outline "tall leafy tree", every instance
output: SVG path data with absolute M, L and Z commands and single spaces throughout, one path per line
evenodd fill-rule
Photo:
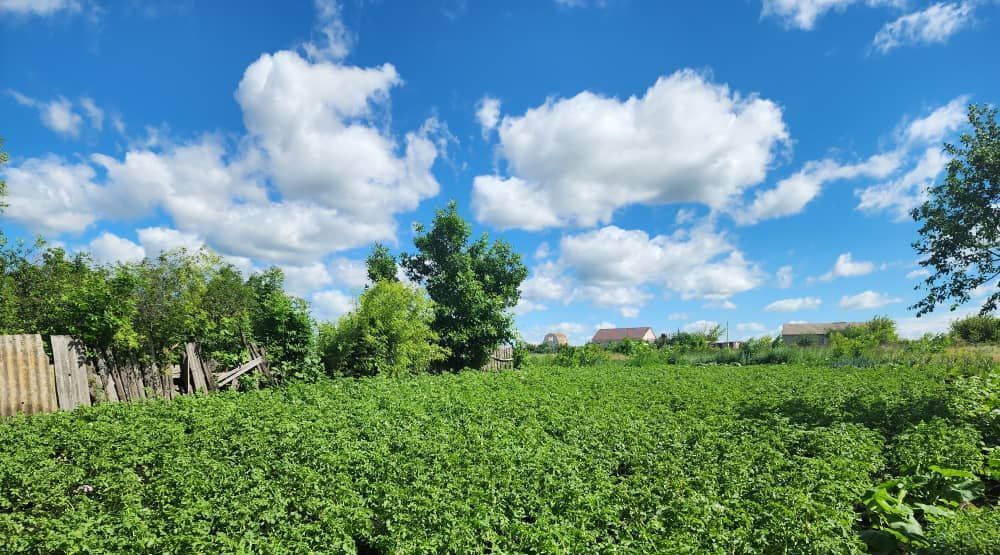
M 387 247 L 377 242 L 366 260 L 367 274 L 370 281 L 375 284 L 381 281 L 397 281 L 397 263 Z
M 435 305 L 435 316 L 432 327 L 439 337 L 439 343 L 450 353 L 441 365 L 443 369 L 481 368 L 498 344 L 512 341 L 517 337 L 510 311 L 519 300 L 519 287 L 527 276 L 527 270 L 520 257 L 507 242 L 500 240 L 491 243 L 486 233 L 470 244 L 471 226 L 458 214 L 457 205 L 453 200 L 447 207 L 437 210 L 430 230 L 416 223 L 414 244 L 417 250 L 415 254 L 403 254 L 401 263 L 410 279 L 424 285 Z
M 969 105 L 968 119 L 973 131 L 961 135 L 958 145 L 946 143 L 943 150 L 952 158 L 948 165 L 945 179 L 931 188 L 927 200 L 912 211 L 912 216 L 920 225 L 920 239 L 912 245 L 923 258 L 920 264 L 931 270 L 931 274 L 919 287 L 926 289 L 926 296 L 912 307 L 920 315 L 932 312 L 939 304 L 949 302 L 952 310 L 970 300 L 972 291 L 1000 276 L 1000 128 L 996 120 L 997 110 L 988 106 Z M 1000 300 L 1000 290 L 994 290 L 982 306 L 982 313 L 995 311 Z

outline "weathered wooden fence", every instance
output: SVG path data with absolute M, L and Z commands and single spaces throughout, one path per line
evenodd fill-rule
M 42 336 L 37 334 L 0 336 L 0 417 L 21 413 L 30 414 L 61 409 L 70 410 L 93 403 L 131 401 L 156 398 L 170 399 L 177 395 L 213 391 L 225 386 L 234 387 L 241 376 L 258 367 L 268 380 L 272 378 L 263 349 L 249 344 L 250 361 L 232 370 L 216 373 L 216 363 L 203 358 L 196 343 L 186 343 L 181 364 L 168 367 L 141 366 L 135 357 L 88 357 L 86 348 L 69 336 L 50 336 L 52 359 L 46 354 Z
M 487 371 L 496 371 L 512 369 L 514 368 L 513 346 L 509 345 L 502 345 L 493 352 L 483 369 Z

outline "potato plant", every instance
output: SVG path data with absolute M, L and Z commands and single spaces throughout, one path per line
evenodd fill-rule
M 718 553 L 866 553 L 861 535 L 865 493 L 897 469 L 891 468 L 895 437 L 932 418 L 949 419 L 944 372 L 914 368 L 886 370 L 789 365 L 743 367 L 627 366 L 617 361 L 576 368 L 535 365 L 524 371 L 501 373 L 470 372 L 397 378 L 336 379 L 251 392 L 90 407 L 76 411 L 0 421 L 0 553 Z M 956 521 L 927 530 L 927 545 L 989 545 L 995 508 L 984 506 L 971 519 L 956 505 Z

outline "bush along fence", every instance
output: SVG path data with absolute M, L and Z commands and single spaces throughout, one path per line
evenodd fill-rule
M 71 337 L 55 335 L 50 337 L 51 359 L 46 352 L 43 337 L 37 334 L 0 335 L 0 416 L 67 410 L 102 402 L 117 402 L 161 398 L 170 399 L 177 395 L 214 391 L 224 387 L 237 387 L 240 376 L 258 368 L 267 380 L 273 380 L 263 349 L 251 343 L 248 347 L 249 361 L 235 368 L 217 373 L 215 361 L 203 359 L 197 343 L 186 343 L 180 363 L 161 368 L 151 365 L 141 366 L 134 356 L 88 356 L 86 347 Z

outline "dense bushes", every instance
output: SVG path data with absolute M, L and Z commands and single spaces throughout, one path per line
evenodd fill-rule
M 46 248 L 42 242 L 33 247 L 0 244 L 0 333 L 62 334 L 76 336 L 92 349 L 133 355 L 145 363 L 162 364 L 176 362 L 184 342 L 198 340 L 209 356 L 227 368 L 246 360 L 246 341 L 256 341 L 264 346 L 275 370 L 283 375 L 304 374 L 315 376 L 318 366 L 313 359 L 313 324 L 304 301 L 286 295 L 281 270 L 274 268 L 243 278 L 238 269 L 206 250 L 190 253 L 182 249 L 165 252 L 156 258 L 113 265 L 96 264 L 87 254 L 68 255 L 62 248 Z
M 1000 318 L 986 315 L 972 315 L 956 321 L 951 324 L 951 335 L 957 339 L 965 342 L 974 344 L 983 343 L 995 344 L 1000 342 Z
M 433 304 L 420 289 L 391 280 L 381 280 L 365 291 L 360 297 L 357 308 L 345 315 L 335 324 L 323 324 L 320 328 L 320 339 L 323 362 L 328 372 L 345 376 L 397 376 L 426 372 L 432 363 L 443 358 L 447 354 L 437 343 L 437 336 L 430 327 L 433 317 Z

